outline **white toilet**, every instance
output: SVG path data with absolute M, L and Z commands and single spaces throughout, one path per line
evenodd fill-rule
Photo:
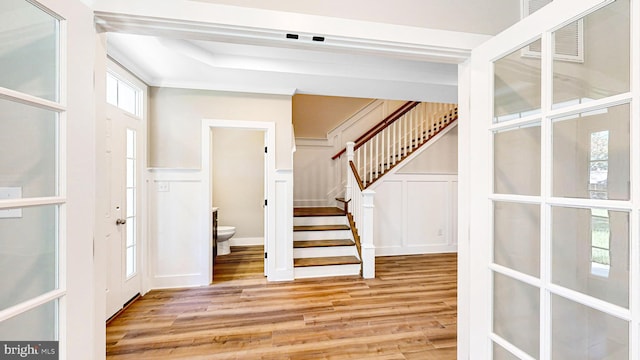
M 230 248 L 229 239 L 233 237 L 237 229 L 233 226 L 217 226 L 217 255 L 225 255 L 230 254 Z

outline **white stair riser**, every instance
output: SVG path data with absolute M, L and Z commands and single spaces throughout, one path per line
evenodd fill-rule
M 352 235 L 351 230 L 329 230 L 325 231 L 294 231 L 293 236 L 293 241 L 300 240 L 315 240 L 338 239 L 352 239 Z
M 350 225 L 346 216 L 316 216 L 312 217 L 294 217 L 294 226 L 315 225 Z
M 312 278 L 325 277 L 359 275 L 360 273 L 360 264 L 350 264 L 348 265 L 341 265 L 319 266 L 302 267 L 298 267 L 294 269 L 294 278 L 298 279 L 303 278 Z
M 357 254 L 357 250 L 355 246 L 336 246 L 332 247 L 324 247 L 302 248 L 296 248 L 293 253 L 294 259 L 301 258 L 326 257 L 347 256 L 354 256 L 360 258 Z

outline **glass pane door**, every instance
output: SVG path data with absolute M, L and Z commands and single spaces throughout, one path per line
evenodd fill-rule
M 0 74 L 0 143 L 2 147 L 0 154 L 0 275 L 0 341 L 55 341 L 61 338 L 60 315 L 66 294 L 61 252 L 65 247 L 64 219 L 66 207 L 63 159 L 65 144 L 60 141 L 66 118 L 66 107 L 60 102 L 63 92 L 60 85 L 61 51 L 62 26 L 60 18 L 31 1 L 21 0 L 3 0 L 0 10 L 5 20 L 0 27 Z
M 630 304 L 631 214 L 634 208 L 630 202 L 632 178 L 631 153 L 632 139 L 638 135 L 631 132 L 632 97 L 630 93 L 630 0 L 618 0 L 554 31 L 539 34 L 539 38 L 493 61 L 493 113 L 491 126 L 493 149 L 493 203 L 492 318 L 491 335 L 494 358 L 593 359 L 627 359 L 630 355 L 629 337 L 631 320 Z M 577 26 L 580 30 L 576 36 L 584 56 L 577 60 L 558 55 L 566 44 L 566 33 Z M 539 49 L 539 56 L 530 56 L 532 47 Z
M 640 359 L 640 191 L 640 24 L 640 0 L 555 0 L 475 49 L 467 68 L 471 91 L 468 107 L 469 125 L 460 124 L 462 137 L 469 143 L 466 163 L 469 195 L 468 224 L 469 354 L 459 353 L 472 359 Z M 465 274 L 463 266 L 460 272 L 463 285 Z

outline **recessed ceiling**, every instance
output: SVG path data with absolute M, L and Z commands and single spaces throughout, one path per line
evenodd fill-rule
M 439 40 L 427 41 L 418 40 L 408 27 L 393 28 L 398 33 L 390 37 L 384 35 L 384 26 L 377 28 L 374 23 L 359 23 L 324 21 L 322 17 L 304 18 L 277 11 L 257 12 L 253 9 L 248 14 L 269 19 L 266 23 L 282 20 L 310 20 L 317 25 L 299 27 L 304 29 L 322 28 L 331 23 L 345 26 L 346 34 L 363 33 L 356 29 L 360 26 L 368 27 L 377 34 L 370 37 L 341 36 L 342 32 L 333 28 L 332 33 L 283 31 L 280 25 L 273 29 L 248 26 L 246 21 L 232 21 L 226 24 L 190 21 L 188 16 L 178 20 L 163 20 L 157 16 L 96 11 L 98 25 L 108 32 L 108 54 L 152 86 L 280 94 L 297 93 L 338 96 L 452 102 L 457 100 L 457 63 L 463 61 L 469 54 L 468 44 L 477 42 L 480 38 L 449 32 L 446 36 L 463 45 L 459 49 Z M 226 11 L 237 16 L 243 14 L 240 8 L 205 4 L 203 9 L 210 10 L 216 7 L 218 16 Z M 182 1 L 188 3 L 218 2 L 212 0 Z M 406 33 L 414 38 L 403 41 L 402 34 Z

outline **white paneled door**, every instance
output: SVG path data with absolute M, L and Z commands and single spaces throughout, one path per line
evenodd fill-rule
M 140 177 L 142 170 L 141 155 L 144 150 L 142 138 L 143 133 L 142 108 L 142 90 L 112 72 L 107 73 L 107 103 L 106 140 L 107 148 L 105 154 L 109 175 L 109 196 L 110 202 L 106 217 L 107 227 L 106 241 L 107 247 L 107 261 L 106 318 L 113 316 L 129 301 L 141 293 L 141 234 L 139 210 L 141 204 Z
M 470 199 L 469 231 L 470 272 L 462 275 L 461 285 L 469 288 L 469 359 L 640 359 L 640 268 L 639 264 L 640 156 L 640 50 L 640 0 L 555 0 L 473 51 L 469 67 L 471 84 L 468 158 Z M 584 54 L 580 59 L 561 56 L 569 41 Z

